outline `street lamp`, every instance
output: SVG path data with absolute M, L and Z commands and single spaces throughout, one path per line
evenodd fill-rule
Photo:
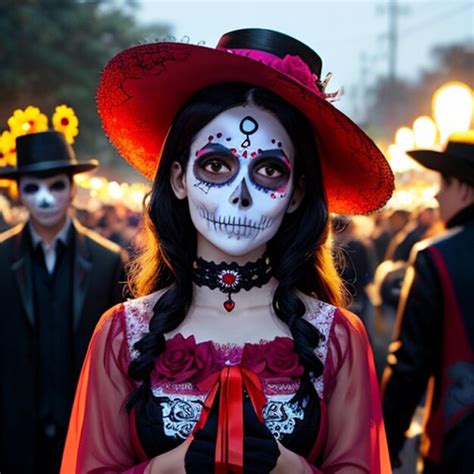
M 472 89 L 467 85 L 461 82 L 449 82 L 437 90 L 434 95 L 432 100 L 433 114 L 440 133 L 440 141 L 442 145 L 452 132 L 468 130 L 471 122 L 473 106 L 473 98 Z

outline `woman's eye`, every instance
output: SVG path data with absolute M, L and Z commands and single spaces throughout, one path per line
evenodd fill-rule
M 267 166 L 262 166 L 257 169 L 256 173 L 265 177 L 272 178 L 278 178 L 282 176 L 282 173 L 276 168 L 272 166 L 266 165 Z
M 218 174 L 222 173 L 226 173 L 230 171 L 230 168 L 224 163 L 218 160 L 214 160 L 207 162 L 204 166 L 204 170 L 212 173 L 216 173 Z

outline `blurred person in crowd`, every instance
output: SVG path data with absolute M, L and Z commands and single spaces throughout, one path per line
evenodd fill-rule
M 404 210 L 396 210 L 390 213 L 382 211 L 374 216 L 374 222 L 375 226 L 371 236 L 375 251 L 377 264 L 383 261 L 391 240 L 407 223 L 409 219 L 409 212 Z
M 352 298 L 350 309 L 361 318 L 370 336 L 373 336 L 372 321 L 368 321 L 371 316 L 370 309 L 370 301 L 366 289 L 367 285 L 372 281 L 374 275 L 375 265 L 375 253 L 372 242 L 361 235 L 354 220 L 338 216 L 333 220 L 334 238 L 337 247 L 341 250 L 339 266 L 339 272 Z
M 424 166 L 439 172 L 442 176 L 441 187 L 437 197 L 441 217 L 448 231 L 444 236 L 422 242 L 416 245 L 410 259 L 411 264 L 404 281 L 398 315 L 396 339 L 390 346 L 383 384 L 383 408 L 392 461 L 395 466 L 399 464 L 398 457 L 416 407 L 428 386 L 424 429 L 420 451 L 424 461 L 424 473 L 470 473 L 474 471 L 474 457 L 472 453 L 472 442 L 474 434 L 474 313 L 472 303 L 473 286 L 472 271 L 474 264 L 474 132 L 452 136 L 443 152 L 418 150 L 407 153 Z
M 400 231 L 396 233 L 389 246 L 386 256 L 386 260 L 399 261 L 408 261 L 413 246 L 418 242 L 434 235 L 433 229 L 438 220 L 438 210 L 433 207 L 426 207 L 418 211 Z
M 3 233 L 0 238 L 0 298 L 2 305 L 0 324 L 0 379 L 0 473 L 5 474 L 58 473 L 72 403 L 77 380 L 90 338 L 98 319 L 105 309 L 122 300 L 119 280 L 123 279 L 124 255 L 119 247 L 83 227 L 67 215 L 75 192 L 74 174 L 97 168 L 97 161 L 77 162 L 74 152 L 61 133 L 49 131 L 19 136 L 16 141 L 18 165 L 1 171 L 0 177 L 18 181 L 20 200 L 29 212 L 29 220 Z
M 102 216 L 98 222 L 98 230 L 101 235 L 123 247 L 126 247 L 128 243 L 124 240 L 123 232 L 127 215 L 127 210 L 125 206 L 119 203 L 114 204 L 105 204 L 102 209 Z

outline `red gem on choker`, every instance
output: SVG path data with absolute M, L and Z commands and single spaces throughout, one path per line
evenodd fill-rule
M 236 280 L 236 276 L 230 273 L 227 273 L 222 276 L 222 280 L 224 284 L 230 285 L 234 284 Z
M 223 305 L 227 312 L 231 312 L 234 308 L 235 306 L 235 302 L 233 300 L 229 299 L 224 302 Z

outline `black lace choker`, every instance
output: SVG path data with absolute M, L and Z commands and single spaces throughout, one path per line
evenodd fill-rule
M 229 298 L 222 304 L 227 312 L 231 312 L 235 307 L 235 303 L 232 299 L 231 295 L 238 292 L 242 289 L 249 290 L 255 287 L 261 287 L 269 281 L 272 275 L 272 269 L 270 259 L 266 253 L 255 262 L 250 262 L 242 266 L 235 262 L 229 263 L 224 262 L 217 264 L 214 262 L 209 262 L 199 257 L 193 264 L 193 282 L 200 287 L 205 286 L 211 289 L 219 288 L 220 291 L 227 294 Z

